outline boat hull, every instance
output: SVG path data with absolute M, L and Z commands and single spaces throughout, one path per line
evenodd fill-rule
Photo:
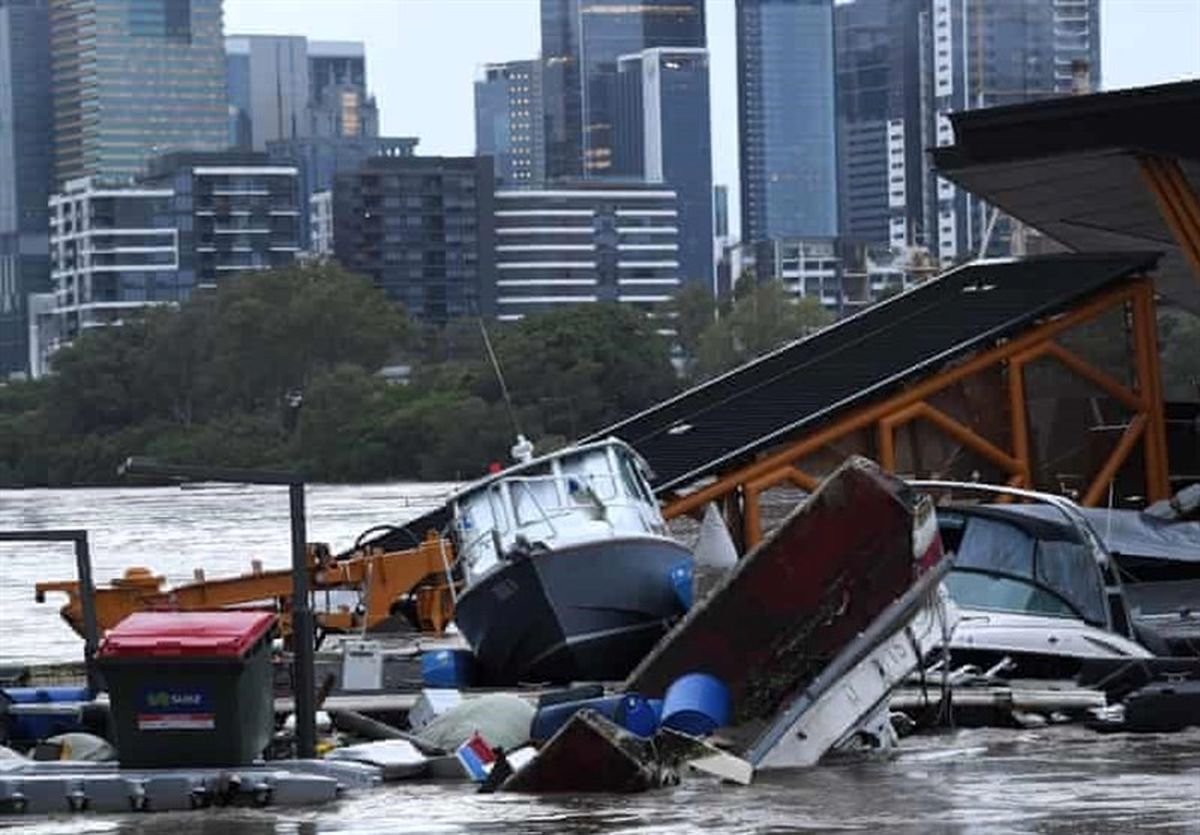
M 475 652 L 481 674 L 487 684 L 617 680 L 627 675 L 685 611 L 671 579 L 672 568 L 692 560 L 689 551 L 678 543 L 659 537 L 631 537 L 579 544 L 515 559 L 480 579 L 456 603 L 456 624 Z

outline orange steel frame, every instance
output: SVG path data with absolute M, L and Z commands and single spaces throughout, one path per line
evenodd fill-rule
M 1032 487 L 1031 462 L 1023 369 L 1041 357 L 1053 358 L 1127 407 L 1134 414 L 1121 437 L 1081 498 L 1084 505 L 1093 506 L 1101 501 L 1111 481 L 1139 442 L 1143 447 L 1148 498 L 1158 500 L 1169 496 L 1165 427 L 1159 373 L 1153 284 L 1149 278 L 1139 277 L 1064 314 L 1043 320 L 1029 331 L 923 380 L 880 402 L 866 405 L 826 426 L 806 432 L 786 446 L 767 453 L 754 462 L 721 475 L 716 482 L 665 504 L 666 518 L 700 511 L 708 502 L 741 496 L 743 547 L 752 548 L 762 537 L 759 497 L 768 488 L 787 482 L 810 491 L 819 481 L 798 466 L 804 458 L 854 432 L 874 428 L 879 462 L 887 470 L 895 470 L 895 429 L 911 421 L 923 419 L 1008 474 L 1008 485 Z M 992 366 L 1006 367 L 1011 423 L 1012 450 L 1003 449 L 928 402 L 928 398 Z M 1136 388 L 1131 389 L 1055 341 L 1063 333 L 1110 310 L 1127 306 L 1131 309 Z
M 1196 278 L 1200 282 L 1200 198 L 1190 186 L 1176 159 L 1147 155 L 1138 158 L 1140 169 L 1166 223 L 1191 266 Z

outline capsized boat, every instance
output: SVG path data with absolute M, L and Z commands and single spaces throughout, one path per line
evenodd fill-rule
M 940 580 L 949 564 L 943 559 L 932 502 L 867 459 L 852 457 L 831 475 L 766 538 L 738 562 L 723 579 L 628 676 L 626 690 L 660 698 L 672 682 L 690 671 L 713 674 L 728 686 L 733 706 L 732 727 L 726 729 L 734 752 L 757 770 L 809 766 L 847 739 L 885 705 L 888 694 L 948 637 L 956 616 L 952 605 L 940 590 Z
M 472 648 L 487 684 L 616 680 L 624 677 L 686 611 L 691 583 L 691 555 L 686 547 L 671 539 L 648 483 L 646 463 L 620 439 L 608 438 L 519 463 L 474 483 L 451 497 L 452 533 L 465 585 L 456 602 L 455 621 Z

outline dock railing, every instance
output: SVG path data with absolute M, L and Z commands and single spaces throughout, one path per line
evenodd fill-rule
M 101 689 L 101 682 L 93 659 L 98 648 L 98 630 L 94 598 L 95 592 L 87 531 L 80 529 L 53 529 L 38 531 L 0 531 L 0 542 L 72 542 L 74 547 L 85 643 L 84 651 L 86 672 L 89 691 L 94 694 Z
M 291 526 L 293 691 L 296 722 L 296 748 L 299 758 L 310 759 L 315 757 L 316 727 L 315 645 L 314 617 L 309 598 L 309 569 L 307 558 L 305 499 L 305 484 L 300 474 L 289 472 L 169 464 L 142 457 L 130 457 L 119 469 L 119 474 L 155 478 L 163 478 L 178 482 L 201 481 L 267 485 L 287 485 L 289 492 Z

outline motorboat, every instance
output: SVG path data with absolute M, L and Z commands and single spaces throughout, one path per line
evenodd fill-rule
M 451 531 L 464 586 L 456 601 L 455 622 L 474 652 L 483 678 L 488 684 L 619 680 L 627 674 L 686 611 L 690 602 L 692 559 L 688 548 L 671 538 L 649 484 L 647 464 L 629 445 L 614 437 L 525 460 L 469 485 L 450 497 Z
M 1153 636 L 1133 620 L 1115 561 L 1079 507 L 1065 498 L 1039 492 L 971 483 L 917 481 L 912 484 L 922 489 L 940 488 L 1006 495 L 1023 503 L 940 506 L 937 511 L 939 530 L 944 547 L 954 563 L 944 582 L 961 615 L 950 644 L 952 663 L 1003 672 L 1006 678 L 1063 680 L 1076 677 L 1085 664 L 1099 660 L 1116 664 L 1153 657 Z
M 932 501 L 868 460 L 852 456 L 791 511 L 779 526 L 737 562 L 718 585 L 688 613 L 628 677 L 625 688 L 652 698 L 665 697 L 670 685 L 688 672 L 704 672 L 726 683 L 732 704 L 732 723 L 724 731 L 732 751 L 758 770 L 806 767 L 876 723 L 880 715 L 886 723 L 888 694 L 948 639 L 957 613 L 940 586 L 949 564 L 943 557 Z

